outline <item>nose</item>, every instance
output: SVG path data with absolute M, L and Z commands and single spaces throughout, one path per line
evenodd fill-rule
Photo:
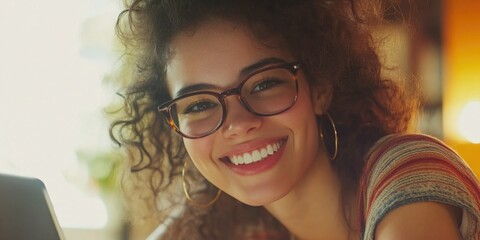
M 236 95 L 234 98 L 233 96 L 225 99 L 225 103 L 227 108 L 227 115 L 222 127 L 222 133 L 225 138 L 230 138 L 247 134 L 261 127 L 263 121 L 261 117 L 254 114 L 249 111 L 244 107 Z

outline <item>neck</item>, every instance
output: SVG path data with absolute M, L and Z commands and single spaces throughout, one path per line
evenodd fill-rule
M 354 226 L 355 216 L 354 218 L 355 207 L 350 208 L 347 213 L 349 220 L 345 218 L 344 208 L 342 201 L 341 185 L 337 174 L 333 169 L 327 156 L 320 156 L 312 167 L 305 173 L 305 177 L 299 182 L 291 192 L 281 199 L 264 207 L 281 222 L 298 239 L 306 240 L 319 239 L 349 239 L 349 236 L 355 236 L 350 226 Z

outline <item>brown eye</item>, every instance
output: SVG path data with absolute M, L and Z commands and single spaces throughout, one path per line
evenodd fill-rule
M 283 84 L 284 82 L 283 80 L 272 78 L 268 79 L 266 79 L 256 84 L 255 85 L 250 92 L 250 94 L 254 94 L 254 93 L 267 90 L 275 87 L 280 84 Z
M 185 109 L 183 112 L 183 114 L 196 113 L 212 109 L 218 106 L 218 103 L 211 101 L 205 100 L 201 100 L 203 101 L 199 101 L 192 103 L 187 107 Z

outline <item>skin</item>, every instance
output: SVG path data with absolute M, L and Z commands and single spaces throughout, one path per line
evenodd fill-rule
M 433 202 L 420 202 L 402 206 L 392 211 L 377 225 L 375 233 L 376 239 L 397 240 L 403 239 L 422 240 L 447 240 L 462 239 L 458 229 L 462 214 L 460 209 L 449 205 Z
M 331 93 L 328 89 L 310 88 L 301 69 L 298 75 L 299 87 L 298 100 L 292 108 L 285 112 L 274 116 L 266 117 L 257 116 L 247 111 L 234 96 L 226 97 L 226 102 L 228 114 L 222 127 L 211 135 L 198 139 L 184 139 L 185 146 L 193 162 L 203 176 L 224 192 L 247 204 L 255 206 L 263 206 L 285 225 L 298 239 L 359 239 L 358 233 L 348 226 L 356 226 L 355 205 L 348 214 L 350 221 L 344 218 L 342 206 L 339 179 L 332 167 L 328 156 L 319 135 L 316 116 L 323 114 L 330 101 Z M 291 62 L 297 60 L 294 54 L 282 48 L 268 48 L 256 41 L 247 29 L 242 26 L 219 20 L 212 20 L 201 25 L 196 30 L 181 33 L 173 39 L 170 46 L 173 54 L 167 66 L 167 83 L 171 95 L 175 97 L 182 91 L 193 86 L 203 86 L 202 90 L 222 91 L 237 86 L 242 79 L 242 70 L 263 60 L 273 58 Z M 261 147 L 268 143 L 277 142 L 282 139 L 287 139 L 283 152 L 275 165 L 267 170 L 248 174 L 239 174 L 221 160 L 222 158 Z M 379 231 L 378 239 L 382 239 L 386 235 L 396 234 L 401 232 L 391 230 L 390 226 L 402 221 L 408 216 L 394 214 L 387 217 Z M 283 45 L 279 39 L 268 39 L 276 46 Z M 441 215 L 439 221 L 444 218 L 451 220 L 448 215 Z M 438 224 L 451 224 L 456 221 L 445 221 Z M 441 205 L 436 207 L 441 209 L 447 206 Z M 354 204 L 356 199 L 349 199 Z M 408 226 L 414 228 L 419 226 Z

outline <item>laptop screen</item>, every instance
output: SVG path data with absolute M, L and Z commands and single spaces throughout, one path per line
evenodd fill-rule
M 35 178 L 31 178 L 16 176 L 5 174 L 0 174 L 0 239 L 25 240 L 33 239 L 44 240 L 62 240 L 64 238 L 50 202 L 45 186 L 41 180 Z

